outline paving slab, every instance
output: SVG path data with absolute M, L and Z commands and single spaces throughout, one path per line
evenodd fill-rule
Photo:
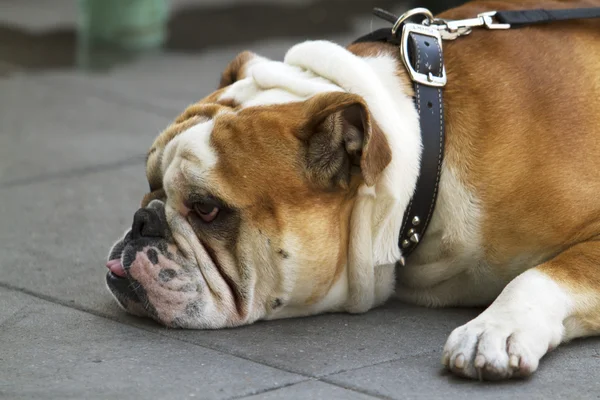
M 291 400 L 322 399 L 333 400 L 372 400 L 377 398 L 368 395 L 329 384 L 320 381 L 310 380 L 270 391 L 252 396 L 244 397 L 244 400 L 278 400 L 282 399 Z
M 133 216 L 147 187 L 142 160 L 136 165 L 108 171 L 84 174 L 77 177 L 58 178 L 39 183 L 7 188 L 0 187 L 0 220 L 2 224 L 0 231 L 0 282 L 58 299 L 65 303 L 82 308 L 96 310 L 113 303 L 104 286 L 106 270 L 104 265 L 109 248 L 132 222 Z
M 545 357 L 541 362 L 539 370 L 529 379 L 494 382 L 481 382 L 458 378 L 444 371 L 440 363 L 441 351 L 415 357 L 408 357 L 404 359 L 367 368 L 363 368 L 327 377 L 326 380 L 349 388 L 356 388 L 376 396 L 383 396 L 394 399 L 461 399 L 465 398 L 484 399 L 507 399 L 522 398 L 543 400 L 548 399 L 597 399 L 600 392 L 600 382 L 596 377 L 600 375 L 600 339 L 587 339 L 577 341 L 559 348 Z
M 66 85 L 54 87 L 37 83 L 26 75 L 19 74 L 0 81 L 0 122 L 0 186 L 27 183 L 29 179 L 41 180 L 71 169 L 89 168 L 98 165 L 110 168 L 133 162 L 131 157 L 142 159 L 154 139 L 172 118 L 132 108 L 125 109 L 119 104 L 88 95 Z
M 301 381 L 306 378 L 200 347 L 170 339 L 69 308 L 35 299 L 27 299 L 27 306 L 19 311 L 21 318 L 5 321 L 0 332 L 0 397 L 14 399 L 105 399 L 109 398 L 130 399 L 148 398 L 157 399 L 189 398 L 208 399 L 221 399 L 241 397 Z M 21 303 L 22 294 L 8 293 Z M 9 291 L 0 288 L 2 299 Z

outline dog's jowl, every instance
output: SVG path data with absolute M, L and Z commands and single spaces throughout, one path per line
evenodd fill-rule
M 169 327 L 212 329 L 250 324 L 255 321 L 336 312 L 362 313 L 380 305 L 394 295 L 409 303 L 431 306 L 489 306 L 480 316 L 453 331 L 444 347 L 442 363 L 452 372 L 469 378 L 498 379 L 531 375 L 547 352 L 567 340 L 600 333 L 600 48 L 600 20 L 591 18 L 502 31 L 474 30 L 469 36 L 443 43 L 447 79 L 443 101 L 446 138 L 435 204 L 418 247 L 405 261 L 399 235 L 420 174 L 422 111 L 415 106 L 413 86 L 396 45 L 379 42 L 361 42 L 345 48 L 326 41 L 303 42 L 291 48 L 281 63 L 244 51 L 225 68 L 220 88 L 183 112 L 153 143 L 148 153 L 146 172 L 150 188 L 125 235 L 109 252 L 107 285 L 117 301 L 127 312 L 150 317 Z M 493 9 L 550 9 L 600 6 L 599 0 L 584 2 L 473 2 L 439 16 L 448 19 L 465 19 Z M 425 215 L 409 222 L 424 223 Z

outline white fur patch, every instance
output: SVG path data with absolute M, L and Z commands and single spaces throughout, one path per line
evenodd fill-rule
M 323 78 L 298 67 L 262 58 L 246 68 L 245 78 L 235 82 L 222 94 L 219 100 L 233 100 L 243 108 L 303 101 L 318 93 L 337 91 L 342 91 L 342 89 Z
M 573 301 L 569 294 L 548 276 L 532 268 L 516 278 L 508 285 L 490 307 L 475 319 L 453 331 L 445 346 L 442 362 L 455 373 L 472 378 L 502 379 L 514 376 L 527 376 L 536 370 L 542 356 L 549 350 L 557 346 L 563 338 L 564 327 L 563 322 L 573 309 Z
M 399 281 L 404 287 L 423 290 L 399 290 L 398 295 L 404 300 L 430 306 L 438 306 L 464 304 L 489 304 L 508 282 L 501 277 L 488 273 L 487 265 L 476 261 L 483 258 L 481 240 L 481 207 L 477 198 L 459 179 L 456 172 L 445 163 L 443 166 L 436 208 L 423 241 L 410 258 L 410 262 L 398 272 Z M 471 280 L 460 274 L 468 269 Z M 459 282 L 454 282 L 455 277 Z M 466 301 L 467 296 L 470 300 Z
M 192 167 L 186 170 L 186 178 L 198 182 L 202 182 L 207 172 L 217 163 L 217 157 L 215 152 L 210 145 L 210 137 L 214 124 L 213 119 L 200 123 L 191 127 L 179 135 L 169 142 L 165 149 L 162 161 L 161 168 L 163 172 L 163 183 L 168 194 L 170 183 L 175 176 L 181 172 L 181 165 L 187 155 L 191 155 L 196 157 Z
M 294 317 L 306 316 L 324 313 L 325 312 L 337 312 L 345 310 L 345 305 L 348 294 L 348 279 L 347 275 L 342 275 L 333 285 L 325 297 L 315 304 L 308 306 L 304 304 L 293 305 L 287 305 L 271 314 L 267 319 L 276 319 Z

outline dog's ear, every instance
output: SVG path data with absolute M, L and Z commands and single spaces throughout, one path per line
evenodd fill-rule
M 219 89 L 232 84 L 238 80 L 244 78 L 244 68 L 247 63 L 254 58 L 258 56 L 250 51 L 244 51 L 236 56 L 234 60 L 231 61 L 225 69 L 221 76 L 220 84 L 219 85 Z
M 365 102 L 360 96 L 342 92 L 330 92 L 316 95 L 304 102 L 303 106 L 305 122 L 296 135 L 307 143 L 306 158 L 307 170 L 311 180 L 320 186 L 331 187 L 340 186 L 347 189 L 351 179 L 352 171 L 358 167 L 366 184 L 370 186 L 375 184 L 380 174 L 390 162 L 392 156 L 390 147 L 384 134 L 372 117 Z

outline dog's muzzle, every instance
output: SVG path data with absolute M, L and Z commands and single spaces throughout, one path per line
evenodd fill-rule
M 158 255 L 154 248 L 160 249 L 163 254 L 167 254 L 167 241 L 171 236 L 166 219 L 163 202 L 153 201 L 148 207 L 137 210 L 134 216 L 132 226 L 125 236 L 114 245 L 110 252 L 106 266 L 109 270 L 106 276 L 106 282 L 109 289 L 120 305 L 128 311 L 138 315 L 148 316 L 148 303 L 145 297 L 145 293 L 141 284 L 131 277 L 129 270 L 138 252 L 143 251 L 151 262 L 156 263 Z M 145 309 L 141 304 L 145 303 Z

